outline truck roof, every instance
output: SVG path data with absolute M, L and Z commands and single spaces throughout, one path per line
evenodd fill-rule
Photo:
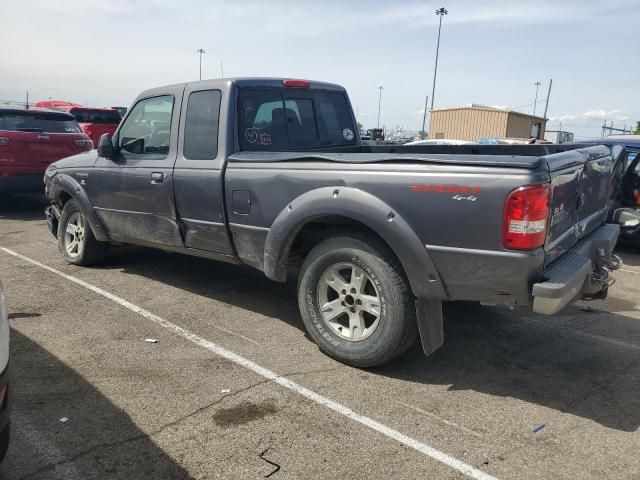
M 282 87 L 284 81 L 291 80 L 299 80 L 285 77 L 231 77 L 227 78 L 209 79 L 190 82 L 186 82 L 161 86 L 146 90 L 140 93 L 139 98 L 162 94 L 168 90 L 181 86 L 186 87 L 195 85 L 200 86 L 204 89 L 215 88 L 229 88 L 233 83 L 239 87 Z M 346 91 L 343 87 L 337 84 L 311 80 L 301 80 L 310 84 L 308 88 L 341 91 Z

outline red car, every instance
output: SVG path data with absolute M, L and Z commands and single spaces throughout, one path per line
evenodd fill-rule
M 33 106 L 38 107 L 57 109 L 65 111 L 73 115 L 76 119 L 85 134 L 93 141 L 94 145 L 98 144 L 100 136 L 105 133 L 112 135 L 115 133 L 121 119 L 121 115 L 117 110 L 109 108 L 93 108 L 84 106 L 70 102 L 53 100 L 51 101 L 42 101 L 38 102 Z
M 66 112 L 51 110 L 0 107 L 0 193 L 8 193 L 41 190 L 43 186 L 43 176 L 46 167 L 54 161 L 93 149 L 93 143 L 82 131 L 74 117 Z

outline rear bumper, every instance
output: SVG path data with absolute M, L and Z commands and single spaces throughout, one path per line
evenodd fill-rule
M 10 174 L 4 177 L 0 176 L 0 193 L 15 193 L 44 191 L 43 178 L 44 171 L 43 173 L 31 174 Z
M 605 298 L 608 288 L 614 281 L 609 274 L 610 270 L 618 268 L 622 264 L 613 257 L 613 251 L 620 233 L 620 229 L 618 225 L 607 224 L 600 227 L 588 237 L 582 240 L 544 271 L 544 281 L 534 284 L 532 289 L 533 299 L 533 312 L 549 315 L 553 315 L 570 303 L 581 298 Z

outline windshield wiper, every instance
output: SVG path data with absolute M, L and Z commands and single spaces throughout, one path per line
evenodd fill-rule
M 27 132 L 42 133 L 45 131 L 41 128 L 17 128 L 16 131 Z

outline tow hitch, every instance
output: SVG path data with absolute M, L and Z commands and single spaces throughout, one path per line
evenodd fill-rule
M 585 300 L 606 299 L 608 292 L 608 288 L 615 283 L 615 279 L 612 274 L 612 272 L 619 269 L 623 264 L 622 258 L 614 254 L 608 255 L 607 256 L 603 248 L 598 248 L 598 259 L 594 264 L 593 270 L 590 276 L 586 281 L 583 290 L 582 298 Z

